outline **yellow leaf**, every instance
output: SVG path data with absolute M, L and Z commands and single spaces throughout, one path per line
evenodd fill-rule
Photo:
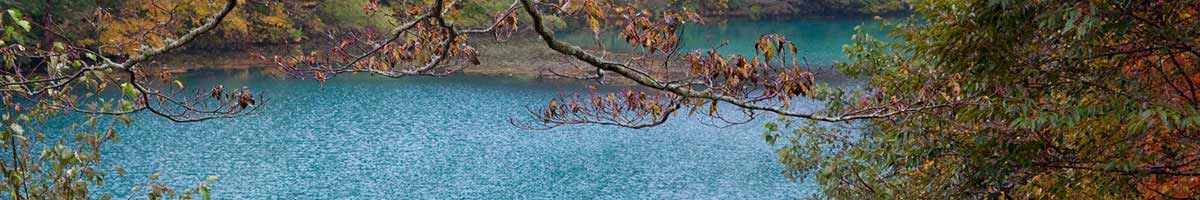
M 599 20 L 594 17 L 589 16 L 587 20 L 588 20 L 589 25 L 593 32 L 594 32 L 598 33 L 600 30 L 600 24 Z
M 713 115 L 717 110 L 717 102 L 718 101 L 714 100 L 712 102 L 711 100 L 711 105 L 709 106 L 708 115 Z

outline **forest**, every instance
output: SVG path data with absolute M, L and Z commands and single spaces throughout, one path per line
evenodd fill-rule
M 519 198 L 578 199 L 782 199 L 1200 199 L 1200 16 L 1199 0 L 1110 1 L 1106 0 L 494 0 L 5 0 L 0 1 L 0 99 L 5 103 L 0 120 L 0 190 L 5 199 L 264 199 L 268 198 L 363 199 Z

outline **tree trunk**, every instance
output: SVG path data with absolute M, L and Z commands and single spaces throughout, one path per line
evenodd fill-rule
M 42 34 L 41 41 L 42 48 L 47 49 L 53 48 L 54 35 L 49 29 L 52 25 L 53 20 L 52 20 L 54 9 L 54 0 L 45 0 L 45 6 L 43 9 L 43 15 L 41 19 Z

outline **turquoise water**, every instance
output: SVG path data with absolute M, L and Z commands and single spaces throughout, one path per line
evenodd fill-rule
M 885 29 L 880 27 L 882 22 L 878 20 L 851 18 L 841 19 L 804 19 L 782 20 L 763 20 L 733 19 L 722 22 L 707 22 L 703 24 L 689 24 L 683 28 L 682 47 L 684 51 L 699 49 L 705 50 L 716 48 L 723 54 L 737 54 L 750 55 L 755 53 L 754 42 L 759 36 L 767 34 L 781 34 L 797 45 L 798 55 L 807 60 L 814 65 L 828 65 L 845 58 L 841 46 L 851 42 L 851 36 L 854 32 L 854 26 L 861 26 L 863 31 L 878 38 L 885 38 L 886 34 Z M 579 45 L 590 46 L 595 46 L 594 35 L 589 31 L 568 31 L 563 34 L 563 39 Z M 631 47 L 615 33 L 602 34 L 601 44 L 610 49 L 617 50 L 627 50 Z
M 815 186 L 783 178 L 770 149 L 761 139 L 762 127 L 756 123 L 721 129 L 698 125 L 694 119 L 681 118 L 662 127 L 634 130 L 603 126 L 574 126 L 546 131 L 523 130 L 510 125 L 506 119 L 523 115 L 525 106 L 538 106 L 568 88 L 582 87 L 542 81 L 465 75 L 442 78 L 415 78 L 394 80 L 362 76 L 337 78 L 322 85 L 311 81 L 269 79 L 250 71 L 192 73 L 186 81 L 197 86 L 219 81 L 227 87 L 249 87 L 270 92 L 269 108 L 262 114 L 231 120 L 219 120 L 180 125 L 159 118 L 145 117 L 123 131 L 122 141 L 105 149 L 105 159 L 128 170 L 128 177 L 110 178 L 106 190 L 123 196 L 133 182 L 158 170 L 167 178 L 167 182 L 182 187 L 214 174 L 222 179 L 216 185 L 217 196 L 230 199 L 293 198 L 311 199 L 444 198 L 670 198 L 775 199 L 809 195 Z
M 128 174 L 122 178 L 112 174 L 98 190 L 121 198 L 142 193 L 128 191 L 152 173 L 161 172 L 164 182 L 175 187 L 188 187 L 211 175 L 221 177 L 214 186 L 215 196 L 225 199 L 529 199 L 783 199 L 813 195 L 819 189 L 809 180 L 788 180 L 781 175 L 782 166 L 777 163 L 772 149 L 762 140 L 762 123 L 753 123 L 724 128 L 705 127 L 698 118 L 678 117 L 663 126 L 637 130 L 595 125 L 569 126 L 546 131 L 524 130 L 509 124 L 508 119 L 523 117 L 526 106 L 542 106 L 549 98 L 586 87 L 580 84 L 515 78 L 456 75 L 452 77 L 388 79 L 366 76 L 342 76 L 322 84 L 314 81 L 273 79 L 253 70 L 190 72 L 183 77 L 190 88 L 204 88 L 219 82 L 227 88 L 248 87 L 258 91 L 267 91 L 267 108 L 262 114 L 240 118 L 180 124 L 142 114 L 132 126 L 122 128 L 121 142 L 105 146 L 105 167 L 123 166 Z M 814 58 L 835 60 L 852 27 L 862 21 L 805 21 L 787 22 L 777 21 L 751 25 L 730 25 L 688 32 L 689 36 L 744 38 L 751 40 L 763 31 L 792 31 L 791 38 L 808 37 L 805 50 L 813 52 Z M 688 38 L 690 42 L 713 40 Z M 734 41 L 730 48 L 745 43 Z

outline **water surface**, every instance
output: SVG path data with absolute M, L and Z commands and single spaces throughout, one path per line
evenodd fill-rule
M 204 88 L 220 82 L 227 88 L 245 87 L 268 92 L 267 110 L 258 115 L 235 119 L 179 124 L 142 114 L 134 125 L 122 128 L 121 142 L 105 146 L 105 166 L 123 166 L 129 174 L 123 177 L 110 176 L 100 191 L 121 198 L 134 194 L 128 190 L 154 172 L 161 172 L 165 183 L 177 187 L 187 187 L 211 175 L 221 177 L 214 186 L 215 196 L 225 199 L 452 199 L 464 198 L 525 199 L 781 199 L 812 196 L 818 188 L 809 180 L 788 180 L 780 174 L 782 167 L 761 137 L 763 129 L 759 122 L 720 129 L 703 125 L 696 118 L 678 117 L 663 126 L 637 130 L 595 125 L 569 126 L 547 131 L 523 130 L 508 123 L 509 118 L 522 116 L 526 106 L 540 106 L 556 95 L 582 89 L 585 85 L 503 77 L 462 75 L 440 78 L 389 79 L 359 75 L 339 77 L 322 84 L 314 81 L 273 79 L 254 70 L 190 72 L 183 77 L 190 88 Z M 688 49 L 718 45 L 724 37 L 731 39 L 724 52 L 752 53 L 752 40 L 762 33 L 782 33 L 798 43 L 814 63 L 828 63 L 840 58 L 841 44 L 848 42 L 852 28 L 862 20 L 802 20 L 790 21 L 736 22 L 688 28 L 685 39 Z
M 811 194 L 813 185 L 784 179 L 769 147 L 761 140 L 762 127 L 755 123 L 720 129 L 700 125 L 693 119 L 680 118 L 661 127 L 635 130 L 604 126 L 573 126 L 545 131 L 523 130 L 508 123 L 509 117 L 521 117 L 525 106 L 537 106 L 563 91 L 560 83 L 465 75 L 442 78 L 415 78 L 395 80 L 362 76 L 345 76 L 322 84 L 311 81 L 271 79 L 251 71 L 189 73 L 187 83 L 198 86 L 220 81 L 227 87 L 248 87 L 271 92 L 265 113 L 231 120 L 215 120 L 181 125 L 154 117 L 141 117 L 133 126 L 123 129 L 122 141 L 105 148 L 105 161 L 126 168 L 128 177 L 110 178 L 104 190 L 123 196 L 133 183 L 152 173 L 161 172 L 168 183 L 182 187 L 214 174 L 222 179 L 215 186 L 218 196 L 230 199 L 262 198 L 313 199 L 343 198 L 362 199 L 393 198 L 664 198 L 777 199 Z
M 688 24 L 682 28 L 681 47 L 683 51 L 716 49 L 724 55 L 734 54 L 751 55 L 755 53 L 754 43 L 760 36 L 768 34 L 777 34 L 783 36 L 797 45 L 798 55 L 813 65 L 827 65 L 846 58 L 842 50 L 843 45 L 850 43 L 855 26 L 860 26 L 865 33 L 877 38 L 886 38 L 886 32 L 882 26 L 882 21 L 865 18 L 839 18 L 837 19 L 811 19 L 765 20 L 733 19 L 722 21 L 715 21 L 702 24 Z M 583 46 L 595 46 L 595 37 L 591 31 L 565 31 L 563 35 L 564 40 Z M 615 33 L 601 34 L 601 45 L 617 51 L 632 49 L 629 45 Z

